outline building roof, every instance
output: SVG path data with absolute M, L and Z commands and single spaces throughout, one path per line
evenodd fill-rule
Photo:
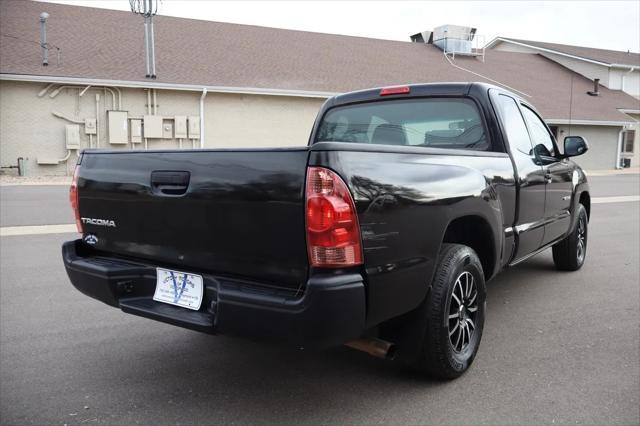
M 572 119 L 594 121 L 629 121 L 629 117 L 616 109 L 638 109 L 638 100 L 622 92 L 601 88 L 601 96 L 593 97 L 585 93 L 593 88 L 589 80 L 540 55 L 487 50 L 485 61 L 457 56 L 452 65 L 434 45 L 298 31 L 161 16 L 155 16 L 157 79 L 158 83 L 224 87 L 276 89 L 285 93 L 298 91 L 338 93 L 366 88 L 409 83 L 465 81 L 497 82 L 531 96 L 525 98 L 533 103 L 547 119 L 568 119 L 571 87 L 573 81 Z M 142 18 L 129 12 L 16 0 L 1 0 L 0 8 L 0 74 L 68 77 L 153 83 L 144 77 L 143 30 Z M 50 14 L 47 24 L 48 42 L 61 48 L 62 60 L 58 65 L 55 52 L 51 51 L 48 68 L 41 65 L 38 16 L 43 10 Z
M 499 41 L 516 43 L 537 49 L 551 50 L 557 53 L 573 56 L 583 59 L 602 63 L 609 66 L 622 65 L 630 67 L 640 67 L 640 53 L 618 51 L 585 47 L 544 42 L 501 37 L 498 37 L 489 44 L 489 47 Z

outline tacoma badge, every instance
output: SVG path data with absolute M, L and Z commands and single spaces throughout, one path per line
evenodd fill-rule
M 84 224 L 88 224 L 100 226 L 111 227 L 116 227 L 115 221 L 113 220 L 104 219 L 88 218 L 83 218 L 85 217 L 81 218 L 81 219 Z

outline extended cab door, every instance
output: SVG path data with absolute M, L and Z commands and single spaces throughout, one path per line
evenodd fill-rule
M 542 245 L 547 244 L 564 236 L 568 231 L 570 224 L 570 208 L 573 189 L 572 179 L 573 167 L 567 159 L 560 159 L 554 139 L 545 123 L 532 108 L 523 103 L 521 107 L 529 132 L 536 157 L 545 174 L 546 186 L 545 209 L 544 215 L 545 219 L 545 230 Z
M 512 231 L 516 234 L 518 243 L 513 259 L 517 260 L 537 250 L 542 244 L 544 233 L 545 193 L 545 180 L 543 167 L 539 164 L 535 157 L 525 122 L 520 112 L 517 101 L 512 97 L 491 89 L 491 100 L 497 107 L 500 120 L 516 170 L 516 180 L 518 184 L 518 197 L 517 216 Z

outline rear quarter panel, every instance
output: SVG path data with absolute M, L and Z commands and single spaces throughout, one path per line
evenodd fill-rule
M 363 243 L 368 308 L 367 325 L 371 326 L 417 307 L 425 297 L 432 279 L 443 237 L 449 223 L 459 217 L 470 215 L 479 216 L 486 220 L 494 231 L 495 257 L 501 265 L 511 254 L 503 252 L 503 247 L 511 247 L 510 241 L 505 242 L 505 229 L 512 225 L 515 208 L 515 186 L 512 163 L 507 154 L 441 150 L 424 148 L 406 149 L 400 153 L 396 147 L 366 147 L 364 152 L 362 145 L 339 143 L 318 143 L 313 146 L 310 158 L 310 165 L 327 167 L 337 172 L 345 181 L 353 194 L 359 219 Z

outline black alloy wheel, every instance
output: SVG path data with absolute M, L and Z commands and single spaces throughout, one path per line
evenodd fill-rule
M 478 307 L 478 293 L 473 275 L 467 271 L 463 271 L 456 279 L 449 303 L 448 330 L 450 343 L 454 351 L 458 353 L 462 352 L 467 348 L 471 341 L 476 328 L 476 324 Z

